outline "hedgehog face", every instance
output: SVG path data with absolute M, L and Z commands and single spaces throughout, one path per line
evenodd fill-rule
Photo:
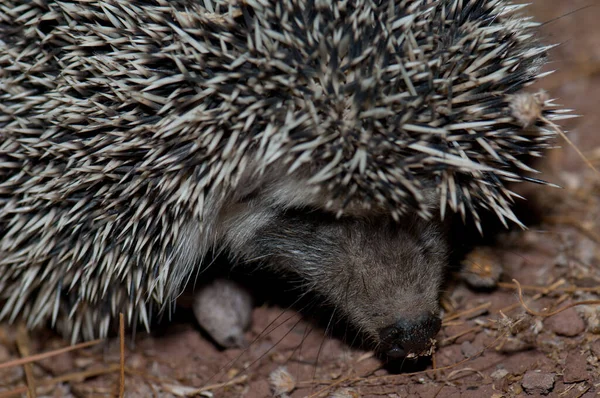
M 338 261 L 332 260 L 331 284 L 340 288 L 330 299 L 345 312 L 351 323 L 361 330 L 377 344 L 379 350 L 391 357 L 425 354 L 430 348 L 433 339 L 440 329 L 439 308 L 439 294 L 447 263 L 447 251 L 445 238 L 440 234 L 438 226 L 421 219 L 409 217 L 398 223 L 388 220 L 357 221 L 337 226 L 340 233 L 340 250 Z
M 378 346 L 379 350 L 392 357 L 423 354 L 431 347 L 431 341 L 440 329 L 438 297 L 447 262 L 447 247 L 438 225 L 415 217 L 407 217 L 397 223 L 387 218 L 338 218 L 322 212 L 310 212 L 304 211 L 286 211 L 274 217 L 258 231 L 251 250 L 259 256 L 266 256 L 269 265 L 279 270 L 291 271 L 300 275 L 306 282 L 307 288 L 320 294 L 338 313 L 342 313 L 355 328 L 363 333 Z

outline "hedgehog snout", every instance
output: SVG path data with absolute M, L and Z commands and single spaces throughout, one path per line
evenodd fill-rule
M 381 351 L 391 358 L 397 358 L 409 356 L 412 354 L 419 356 L 428 352 L 433 345 L 434 339 L 441 327 L 441 319 L 438 317 L 429 313 L 423 313 L 412 319 L 402 319 L 395 323 L 379 330 L 379 335 L 381 343 Z

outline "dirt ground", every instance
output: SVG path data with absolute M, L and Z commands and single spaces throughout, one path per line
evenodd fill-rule
M 140 397 L 212 396 L 217 397 L 271 397 L 273 384 L 292 397 L 504 397 L 521 396 L 590 397 L 600 395 L 600 266 L 600 176 L 591 172 L 574 151 L 561 141 L 566 150 L 554 151 L 542 166 L 546 179 L 563 186 L 563 190 L 535 187 L 526 191 L 542 220 L 527 231 L 501 234 L 492 248 L 477 249 L 479 269 L 467 260 L 467 268 L 484 274 L 487 266 L 504 270 L 499 283 L 492 291 L 477 291 L 467 286 L 458 275 L 448 286 L 443 302 L 443 327 L 437 339 L 437 349 L 430 360 L 385 364 L 368 351 L 352 347 L 338 338 L 327 337 L 324 329 L 298 313 L 269 304 L 254 309 L 252 329 L 247 333 L 249 349 L 220 351 L 200 333 L 188 315 L 151 335 L 137 333 L 135 344 L 124 347 L 125 366 L 120 366 L 121 350 L 119 337 L 64 353 L 52 351 L 70 348 L 67 342 L 49 332 L 28 333 L 19 328 L 0 324 L 0 397 L 25 396 L 35 388 L 37 397 L 106 397 L 119 394 L 121 372 L 124 368 L 125 396 Z M 562 43 L 551 51 L 553 61 L 548 68 L 558 70 L 539 84 L 561 103 L 583 117 L 561 123 L 573 142 L 600 168 L 600 15 L 599 0 L 535 0 L 527 11 L 544 24 L 540 30 L 548 43 Z M 49 352 L 45 358 L 24 365 L 14 362 L 20 358 Z

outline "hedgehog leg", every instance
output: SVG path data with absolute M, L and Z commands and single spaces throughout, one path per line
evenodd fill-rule
M 193 311 L 200 326 L 223 348 L 241 348 L 248 345 L 244 335 L 250 324 L 253 306 L 252 297 L 246 288 L 233 281 L 225 279 L 216 279 L 210 283 L 202 286 L 194 293 Z

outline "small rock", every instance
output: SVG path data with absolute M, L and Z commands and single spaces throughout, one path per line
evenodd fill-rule
M 585 318 L 587 322 L 587 330 L 594 334 L 600 334 L 600 309 L 597 308 L 593 310 L 585 308 L 584 314 L 586 314 Z
M 582 333 L 585 329 L 585 324 L 584 322 L 573 308 L 570 308 L 546 319 L 544 323 L 548 328 L 558 335 L 572 337 Z
M 527 371 L 524 375 L 521 385 L 526 392 L 531 395 L 536 394 L 546 395 L 553 389 L 555 380 L 555 373 L 544 373 L 536 371 Z
M 200 326 L 223 348 L 245 348 L 247 344 L 244 333 L 249 327 L 251 320 L 253 307 L 252 296 L 246 288 L 235 281 L 219 278 L 197 288 L 195 293 L 193 304 L 193 311 Z
M 563 374 L 563 379 L 564 383 L 573 383 L 582 381 L 587 380 L 591 377 L 587 369 L 587 361 L 586 356 L 581 354 L 577 352 L 578 353 L 569 353 L 566 359 L 565 364 L 565 368 Z
M 463 260 L 462 264 L 463 268 L 461 274 L 464 281 L 471 287 L 475 289 L 490 289 L 495 288 L 503 272 L 503 268 L 498 255 L 492 249 L 484 247 L 479 247 L 474 250 Z
M 296 381 L 292 374 L 288 371 L 286 367 L 279 367 L 270 373 L 269 378 L 270 385 L 273 392 L 275 396 L 281 397 L 285 397 L 289 393 L 293 391 L 296 387 Z
M 497 369 L 497 370 L 493 372 L 490 376 L 495 380 L 499 380 L 502 379 L 510 373 L 505 369 Z
M 511 391 L 513 396 L 520 395 L 523 391 L 523 387 L 517 383 L 515 383 L 511 385 L 510 384 L 509 391 Z
M 469 358 L 475 356 L 481 351 L 476 347 L 469 341 L 464 341 L 461 345 L 461 351 L 463 355 L 465 358 Z

